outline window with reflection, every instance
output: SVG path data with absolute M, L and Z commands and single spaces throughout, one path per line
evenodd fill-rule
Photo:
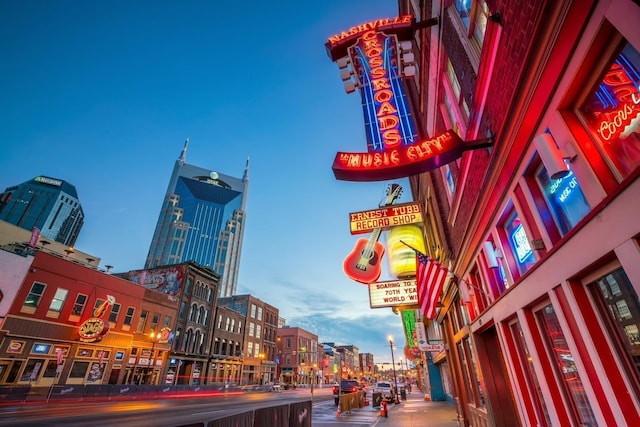
M 566 234 L 583 218 L 588 214 L 591 208 L 586 199 L 575 176 L 571 171 L 567 176 L 555 180 L 550 177 L 545 167 L 543 165 L 536 174 L 536 179 L 539 185 L 552 217 L 562 235 Z
M 628 360 L 631 367 L 630 374 L 640 381 L 640 302 L 637 294 L 623 269 L 619 268 L 597 280 L 588 287 L 595 297 L 600 314 L 605 320 L 611 336 L 617 339 L 619 346 L 618 351 Z
M 536 316 L 541 325 L 543 330 L 542 336 L 545 340 L 548 346 L 552 360 L 555 364 L 561 383 L 565 391 L 574 414 L 579 421 L 579 425 L 588 426 L 596 426 L 597 422 L 586 393 L 573 355 L 570 349 L 554 308 L 551 304 L 549 304 L 536 312 Z
M 533 359 L 529 351 L 520 323 L 516 321 L 510 325 L 511 332 L 521 365 L 525 368 L 524 377 L 536 411 L 536 415 L 540 426 L 552 426 L 551 422 L 540 385 L 533 364 Z
M 622 41 L 610 63 L 605 69 L 602 77 L 588 95 L 586 101 L 578 110 L 601 153 L 617 173 L 623 178 L 627 176 L 640 165 L 640 53 L 630 44 Z
M 523 224 L 518 215 L 515 209 L 507 219 L 504 225 L 504 229 L 519 273 L 522 274 L 529 270 L 535 263 L 535 258 L 533 250 L 529 243 L 530 239 L 528 236 Z

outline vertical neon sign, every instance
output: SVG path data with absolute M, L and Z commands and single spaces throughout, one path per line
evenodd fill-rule
M 406 95 L 398 70 L 397 55 L 397 38 L 371 30 L 364 33 L 355 45 L 348 50 L 357 75 L 360 80 L 360 90 L 362 98 L 368 149 L 371 152 L 387 151 L 400 145 L 410 145 L 417 141 L 417 129 L 408 107 Z

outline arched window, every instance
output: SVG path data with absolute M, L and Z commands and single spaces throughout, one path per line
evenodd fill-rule
M 205 311 L 203 306 L 201 306 L 198 311 L 197 323 L 202 324 L 204 324 L 204 315 Z
M 188 329 L 185 335 L 185 338 L 183 346 L 183 351 L 189 352 L 189 350 L 192 346 L 193 342 L 193 331 L 190 329 Z
M 195 303 L 193 305 L 192 303 L 189 319 L 189 321 L 194 322 L 196 317 L 197 311 L 197 307 Z
M 199 349 L 202 342 L 202 337 L 200 331 L 196 331 L 194 335 L 194 339 L 191 348 L 191 353 L 194 353 L 199 352 Z

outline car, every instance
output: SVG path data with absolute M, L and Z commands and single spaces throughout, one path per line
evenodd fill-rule
M 361 386 L 357 380 L 341 380 L 339 385 L 335 383 L 332 388 L 335 404 L 337 405 L 339 401 L 339 396 L 343 394 L 354 393 L 361 391 Z
M 384 397 L 392 401 L 394 397 L 394 391 L 392 387 L 392 383 L 387 381 L 378 381 L 372 388 L 372 393 L 380 393 Z

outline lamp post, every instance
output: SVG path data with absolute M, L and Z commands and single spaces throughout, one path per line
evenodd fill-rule
M 392 359 L 392 364 L 394 380 L 394 403 L 399 403 L 398 396 L 397 397 L 398 392 L 397 385 L 397 381 L 395 365 L 393 347 L 393 340 L 391 336 L 389 336 L 389 341 Z
M 154 353 L 156 343 L 160 338 L 160 333 L 156 333 L 155 331 L 151 331 L 149 335 L 150 338 L 152 343 L 151 352 L 151 364 L 150 383 L 154 385 L 155 358 L 155 351 Z

